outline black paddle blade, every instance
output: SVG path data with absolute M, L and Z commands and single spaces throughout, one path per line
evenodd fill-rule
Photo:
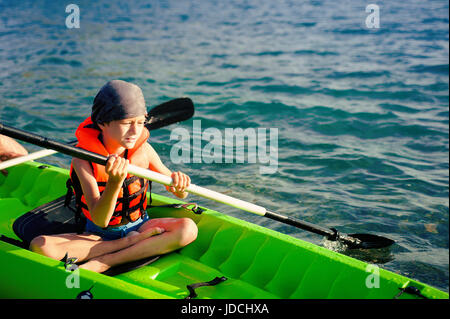
M 358 239 L 359 240 L 355 243 L 349 245 L 350 250 L 351 249 L 357 249 L 361 248 L 364 249 L 373 249 L 384 248 L 390 246 L 396 242 L 388 238 L 376 235 L 368 234 L 348 234 L 349 237 Z
M 147 119 L 146 128 L 149 130 L 153 130 L 189 119 L 193 116 L 194 112 L 194 104 L 190 98 L 177 98 L 161 104 L 155 107 L 148 112 Z

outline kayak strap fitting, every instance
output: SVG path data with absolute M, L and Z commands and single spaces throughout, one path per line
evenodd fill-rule
M 78 258 L 74 257 L 68 257 L 68 254 L 67 251 L 65 255 L 60 261 L 64 262 L 64 268 L 67 270 L 72 271 L 76 270 L 78 266 L 77 266 L 76 262 L 78 261 Z
M 92 293 L 90 292 L 94 286 L 93 284 L 89 289 L 81 292 L 76 296 L 76 299 L 93 299 L 94 297 Z
M 221 277 L 217 277 L 212 280 L 207 282 L 203 282 L 191 284 L 186 286 L 190 293 L 185 299 L 192 299 L 197 297 L 197 293 L 195 291 L 196 288 L 207 286 L 213 286 L 217 285 L 222 282 L 226 281 L 228 279 L 227 278 L 223 276 Z
M 417 287 L 413 286 L 408 286 L 404 288 L 397 288 L 401 291 L 394 297 L 394 299 L 398 299 L 403 293 L 405 293 L 413 295 L 420 297 L 424 299 L 428 299 L 428 297 L 424 296 Z
M 155 207 L 162 208 L 183 208 L 187 210 L 191 211 L 195 214 L 197 214 L 199 215 L 205 211 L 206 210 L 200 207 L 195 203 L 187 203 L 185 204 L 173 204 L 154 206 L 155 205 L 150 205 L 149 208 Z M 194 207 L 189 207 L 192 206 Z

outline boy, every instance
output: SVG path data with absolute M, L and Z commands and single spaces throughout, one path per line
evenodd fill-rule
M 30 245 L 31 250 L 59 260 L 67 253 L 71 257 L 77 257 L 79 262 L 87 261 L 79 267 L 102 273 L 115 265 L 173 251 L 187 245 L 197 238 L 197 225 L 189 218 L 171 218 L 149 219 L 146 213 L 146 192 L 148 188 L 148 182 L 133 176 L 127 175 L 127 168 L 129 163 L 156 171 L 171 177 L 174 185 L 165 188 L 179 198 L 185 198 L 188 194 L 183 190 L 190 185 L 190 177 L 180 172 L 171 172 L 161 161 L 154 149 L 146 142 L 150 134 L 145 127 L 146 106 L 141 89 L 136 85 L 120 80 L 114 80 L 105 84 L 95 97 L 91 115 L 77 128 L 78 147 L 108 156 L 107 165 L 103 166 L 76 158 L 72 159 L 71 176 L 76 196 L 78 208 L 87 218 L 85 234 L 65 234 L 50 236 L 40 236 L 33 239 Z

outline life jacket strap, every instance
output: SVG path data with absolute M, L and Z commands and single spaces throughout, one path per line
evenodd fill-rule
M 85 222 L 86 224 L 86 219 L 82 213 L 82 206 L 88 206 L 82 203 L 81 196 L 81 186 L 79 183 L 78 177 L 74 173 L 74 177 L 77 179 L 78 183 L 74 183 L 70 177 L 66 182 L 67 192 L 65 198 L 64 206 L 69 208 L 74 212 L 75 222 L 77 226 L 77 234 L 80 234 L 84 232 Z M 75 199 L 76 207 L 74 210 L 70 205 L 74 193 L 76 197 Z

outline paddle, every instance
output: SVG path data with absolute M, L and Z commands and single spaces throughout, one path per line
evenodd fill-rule
M 154 130 L 163 127 L 186 120 L 192 117 L 194 113 L 194 106 L 192 100 L 188 98 L 176 98 L 158 105 L 154 107 L 148 112 L 145 125 L 148 130 Z M 0 163 L 0 171 L 7 168 L 29 161 L 48 156 L 58 153 L 58 152 L 52 149 L 45 149 L 26 155 L 14 158 Z M 78 144 L 76 140 L 67 144 L 74 145 Z
M 156 106 L 149 111 L 147 117 L 147 122 L 145 126 L 149 130 L 153 130 L 189 119 L 194 115 L 194 106 L 192 100 L 188 98 L 178 98 L 168 101 Z
M 262 216 L 312 232 L 324 236 L 328 239 L 333 241 L 337 240 L 344 243 L 351 249 L 358 248 L 383 248 L 391 245 L 395 242 L 384 237 L 368 234 L 354 234 L 348 235 L 339 233 L 337 230 L 324 228 L 304 221 L 298 220 L 268 211 L 263 207 L 247 202 L 192 184 L 185 190 L 190 193 L 210 199 L 225 204 Z M 106 165 L 107 157 L 46 138 L 41 136 L 4 125 L 0 123 L 0 133 L 4 134 L 17 139 L 44 147 L 52 149 L 65 154 L 102 165 Z M 168 186 L 172 184 L 172 178 L 153 171 L 129 164 L 128 173 L 160 183 Z

